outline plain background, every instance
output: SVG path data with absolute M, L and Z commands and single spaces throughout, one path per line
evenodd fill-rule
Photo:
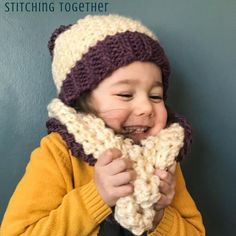
M 236 92 L 236 49 L 235 45 L 236 39 L 236 0 L 230 0 L 126 0 L 112 1 L 107 0 L 108 4 L 108 13 L 117 13 L 139 19 L 157 34 L 169 57 L 172 67 L 172 74 L 170 78 L 169 103 L 175 111 L 185 115 L 192 124 L 194 132 L 194 141 L 191 154 L 181 162 L 188 187 L 197 205 L 202 213 L 208 236 L 236 235 L 236 173 L 235 169 L 236 163 Z M 46 133 L 45 123 L 47 119 L 47 112 L 46 107 L 52 98 L 56 96 L 56 91 L 51 78 L 51 60 L 47 47 L 47 42 L 52 31 L 61 24 L 73 23 L 78 19 L 89 13 L 4 13 L 2 0 L 0 11 L 0 139 L 0 223 L 8 202 L 18 182 L 24 173 L 26 165 L 29 160 L 31 151 L 38 146 L 40 140 Z

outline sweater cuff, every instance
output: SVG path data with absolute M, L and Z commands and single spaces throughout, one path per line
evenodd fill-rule
M 87 209 L 89 214 L 93 217 L 98 224 L 100 224 L 108 215 L 112 213 L 112 211 L 110 207 L 106 204 L 99 194 L 96 188 L 96 186 L 93 180 L 90 181 L 90 182 L 83 187 L 80 191 L 81 196 Z
M 174 221 L 175 216 L 176 214 L 173 208 L 169 207 L 168 207 L 166 208 L 165 208 L 163 217 L 160 222 L 156 228 L 152 233 L 148 234 L 150 236 L 160 236 L 169 235 L 169 233 L 172 228 Z

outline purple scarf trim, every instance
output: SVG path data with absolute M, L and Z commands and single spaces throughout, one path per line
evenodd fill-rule
M 81 159 L 86 162 L 90 164 L 88 165 L 94 166 L 96 162 L 96 160 L 93 156 L 92 154 L 88 155 L 86 155 L 83 149 L 82 145 L 76 142 L 73 135 L 69 133 L 68 132 L 66 126 L 60 123 L 61 122 L 54 118 L 52 118 L 48 120 L 46 124 L 48 131 L 48 133 L 55 132 L 59 133 L 63 139 L 66 143 L 68 147 L 71 151 L 72 155 L 76 157 Z
M 192 138 L 192 129 L 191 125 L 184 116 L 181 115 L 177 113 L 170 113 L 168 116 L 168 124 L 176 123 L 176 122 L 180 124 L 184 129 L 184 145 L 182 149 L 180 150 L 179 154 L 176 158 L 176 161 L 180 161 L 189 154 L 190 150 L 191 150 Z

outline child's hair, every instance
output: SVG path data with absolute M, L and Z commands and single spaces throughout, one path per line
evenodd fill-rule
M 96 114 L 96 112 L 92 108 L 89 103 L 89 100 L 91 92 L 89 92 L 85 93 L 87 92 L 83 93 L 76 99 L 73 107 L 74 107 L 77 112 L 90 113 Z
M 162 77 L 164 100 L 167 98 L 168 80 L 170 73 L 170 66 L 166 55 L 157 38 L 153 32 L 137 20 L 117 15 L 103 15 L 93 16 L 89 15 L 84 18 L 79 20 L 74 25 L 61 26 L 54 31 L 48 44 L 49 49 L 52 57 L 52 72 L 54 81 L 57 88 L 58 96 L 63 103 L 79 112 L 94 112 L 88 103 L 88 99 L 92 90 L 104 79 L 117 69 L 127 65 L 135 61 L 151 62 L 160 67 L 162 73 Z M 185 147 L 181 153 L 182 156 L 187 153 L 191 142 L 191 127 L 184 118 L 172 113 L 168 110 L 168 124 L 175 122 L 179 122 L 185 129 Z M 66 128 L 59 125 L 55 119 L 47 122 L 48 132 L 55 131 L 65 133 L 60 130 Z M 72 136 L 69 141 L 72 142 Z

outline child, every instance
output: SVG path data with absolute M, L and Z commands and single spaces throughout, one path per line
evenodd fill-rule
M 156 136 L 171 124 L 177 121 L 184 129 L 185 133 L 184 146 L 176 160 L 180 160 L 186 153 L 191 142 L 191 129 L 184 118 L 170 112 L 166 105 L 167 91 L 170 68 L 167 58 L 155 35 L 147 28 L 139 22 L 129 18 L 116 15 L 107 16 L 89 16 L 79 20 L 75 25 L 62 26 L 54 32 L 49 43 L 49 47 L 52 57 L 52 73 L 58 92 L 58 99 L 54 99 L 48 107 L 50 119 L 47 123 L 49 134 L 42 139 L 40 147 L 33 152 L 25 174 L 16 189 L 10 201 L 3 220 L 1 231 L 1 236 L 26 235 L 60 236 L 65 235 L 74 236 L 97 235 L 134 235 L 114 220 L 112 211 L 118 200 L 133 193 L 134 189 L 133 184 L 137 175 L 133 167 L 133 162 L 124 155 L 110 140 L 116 138 L 122 142 L 127 137 L 141 147 L 142 141 L 151 136 Z M 160 178 L 159 189 L 161 196 L 154 206 L 155 214 L 151 223 L 153 227 L 141 235 L 195 236 L 205 234 L 201 216 L 187 190 L 179 164 L 174 163 L 165 170 L 157 169 L 152 173 Z M 110 127 L 114 132 L 114 137 L 108 132 Z M 100 146 L 106 147 L 101 153 Z

